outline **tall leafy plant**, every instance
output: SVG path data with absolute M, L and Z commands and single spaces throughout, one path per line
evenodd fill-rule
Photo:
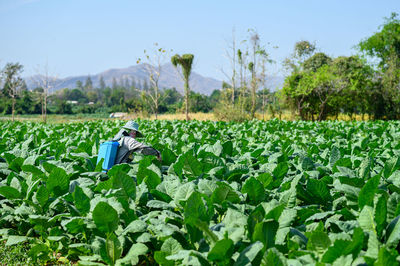
M 177 54 L 176 54 L 171 58 L 171 62 L 174 66 L 176 69 L 179 65 L 181 67 L 182 75 L 184 81 L 185 99 L 185 108 L 186 120 L 189 120 L 188 112 L 189 108 L 189 95 L 190 89 L 189 84 L 189 80 L 192 68 L 194 58 L 194 54 L 184 54 L 181 56 Z

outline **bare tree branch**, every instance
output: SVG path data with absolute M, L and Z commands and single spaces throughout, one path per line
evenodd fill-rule
M 42 98 L 42 118 L 44 123 L 48 122 L 47 121 L 47 106 L 48 96 L 52 94 L 52 89 L 53 89 L 58 78 L 58 75 L 49 75 L 49 69 L 47 61 L 43 68 L 39 66 L 37 66 L 35 70 L 37 74 L 32 78 L 37 87 L 39 87 L 43 89 Z

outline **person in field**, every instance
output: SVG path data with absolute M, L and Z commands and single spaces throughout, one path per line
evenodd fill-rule
M 143 135 L 139 130 L 139 124 L 133 121 L 128 121 L 122 128 L 115 136 L 113 141 L 119 141 L 119 146 L 115 161 L 115 164 L 127 163 L 131 162 L 133 158 L 132 153 L 137 152 L 141 153 L 145 155 L 155 155 L 160 162 L 161 160 L 161 153 L 157 150 L 150 146 L 144 144 L 136 140 L 137 137 L 142 137 Z

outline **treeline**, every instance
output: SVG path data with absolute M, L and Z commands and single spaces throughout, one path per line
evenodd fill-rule
M 145 115 L 153 113 L 153 108 L 151 100 L 148 95 L 151 89 L 145 81 L 142 86 L 136 86 L 135 83 L 121 82 L 113 81 L 113 86 L 107 86 L 100 80 L 100 87 L 93 87 L 89 76 L 84 84 L 77 82 L 75 89 L 63 89 L 56 92 L 51 98 L 51 100 L 57 108 L 56 113 L 92 113 L 99 112 L 104 113 L 119 112 L 140 113 Z M 159 102 L 157 110 L 158 113 L 170 113 L 183 112 L 183 95 L 175 88 L 167 88 L 159 90 Z M 215 90 L 211 96 L 207 96 L 199 93 L 193 92 L 190 93 L 190 112 L 211 112 L 219 94 L 219 90 Z
M 66 88 L 55 92 L 48 96 L 47 105 L 47 114 L 67 114 L 90 113 L 103 113 L 120 112 L 139 113 L 143 115 L 148 115 L 153 113 L 152 104 L 147 94 L 151 89 L 146 82 L 140 83 L 130 83 L 113 81 L 112 86 L 106 86 L 104 82 L 100 81 L 100 87 L 93 87 L 91 78 L 89 76 L 84 83 L 77 81 L 75 89 L 70 89 Z M 43 110 L 45 89 L 41 87 L 37 87 L 32 90 L 28 90 L 25 82 L 19 76 L 23 69 L 23 65 L 8 63 L 2 71 L 4 81 L 0 93 L 0 114 L 12 114 L 12 99 L 15 98 L 15 114 L 42 114 Z M 183 103 L 183 95 L 174 88 L 166 88 L 159 91 L 160 96 L 158 108 L 158 113 L 170 113 L 183 112 L 184 108 Z M 208 112 L 212 111 L 219 99 L 220 94 L 220 90 L 216 90 L 209 96 L 191 91 L 189 96 L 190 104 L 189 112 Z M 17 88 L 14 96 L 12 96 L 10 85 L 15 79 L 20 79 L 20 83 L 13 85 Z M 19 69 L 18 72 L 12 71 L 15 67 Z

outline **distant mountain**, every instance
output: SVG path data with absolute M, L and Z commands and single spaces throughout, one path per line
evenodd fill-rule
M 99 87 L 101 76 L 107 86 L 112 86 L 113 80 L 114 78 L 119 85 L 127 80 L 131 83 L 133 79 L 138 84 L 142 84 L 146 81 L 149 84 L 148 74 L 145 64 L 140 64 L 135 66 L 131 66 L 126 68 L 110 69 L 100 73 L 90 76 L 94 87 Z M 190 87 L 193 91 L 207 95 L 211 94 L 213 90 L 222 88 L 222 81 L 212 78 L 203 76 L 193 71 L 190 78 Z M 160 76 L 159 83 L 160 88 L 171 88 L 175 87 L 179 91 L 183 92 L 183 82 L 177 71 L 170 62 L 162 66 L 162 72 Z M 81 81 L 84 85 L 88 75 L 82 75 L 80 76 L 69 77 L 56 80 L 53 92 L 65 88 L 69 88 L 71 89 L 76 87 L 76 82 Z M 283 82 L 283 78 L 279 77 L 270 77 L 268 87 L 274 90 L 276 87 L 280 87 Z M 35 77 L 27 77 L 25 80 L 29 89 L 32 89 L 36 87 L 35 81 Z

